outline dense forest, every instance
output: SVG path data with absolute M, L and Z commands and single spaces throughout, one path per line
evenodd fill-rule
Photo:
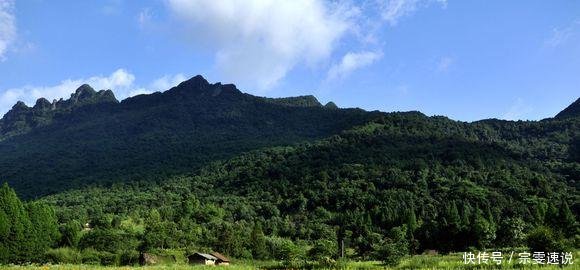
M 37 154 L 22 142 L 46 144 L 43 150 L 51 154 L 73 137 L 41 139 L 41 135 L 66 136 L 55 129 L 71 131 L 76 137 L 113 125 L 106 121 L 89 125 L 81 118 L 94 116 L 70 116 L 84 109 L 77 109 L 66 116 L 54 116 L 50 123 L 19 135 L 6 135 L 0 148 L 13 156 L 1 159 L 3 177 L 25 198 L 54 193 L 34 200 L 21 202 L 12 188 L 5 184 L 0 191 L 0 262 L 92 263 L 110 265 L 131 265 L 137 263 L 140 253 L 171 254 L 184 261 L 184 255 L 196 251 L 217 251 L 237 259 L 273 259 L 291 263 L 304 260 L 330 262 L 342 256 L 353 259 L 374 259 L 395 265 L 402 256 L 432 250 L 443 253 L 476 249 L 516 247 L 536 251 L 564 251 L 580 248 L 580 227 L 577 220 L 580 210 L 580 117 L 574 104 L 557 117 L 540 121 L 518 121 L 486 120 L 470 123 L 459 122 L 442 117 L 428 117 L 418 112 L 386 113 L 339 109 L 333 104 L 323 106 L 311 97 L 269 99 L 233 92 L 234 96 L 226 103 L 238 106 L 221 112 L 222 118 L 202 124 L 209 117 L 186 113 L 198 131 L 190 134 L 176 132 L 174 138 L 188 138 L 205 130 L 213 131 L 194 143 L 208 143 L 211 137 L 219 140 L 237 134 L 251 134 L 223 145 L 211 146 L 196 154 L 206 156 L 195 161 L 172 164 L 187 155 L 177 149 L 187 144 L 166 141 L 168 134 L 158 130 L 176 126 L 166 122 L 183 113 L 183 107 L 154 126 L 142 126 L 136 137 L 147 136 L 153 145 L 145 147 L 141 159 L 128 161 L 142 164 L 135 168 L 121 170 L 113 165 L 99 164 L 85 169 L 108 181 L 88 181 L 90 174 L 78 171 L 80 165 L 72 154 L 58 160 L 71 168 L 44 176 L 43 163 L 15 181 L 5 178 L 22 173 L 23 167 L 8 167 L 9 162 L 40 160 L 24 159 L 7 148 Z M 101 143 L 120 136 L 112 133 L 98 140 L 98 147 L 106 147 L 109 162 L 113 163 L 127 157 L 123 151 L 116 157 L 116 142 Z M 129 117 L 127 113 L 111 112 L 134 101 L 111 102 L 98 117 Z M 173 100 L 177 87 L 165 93 L 154 94 L 156 105 L 162 95 Z M 263 131 L 263 121 L 277 121 L 273 130 Z M 87 148 L 88 137 L 67 154 Z M 172 153 L 166 163 L 157 162 L 164 156 L 148 159 L 161 153 Z M 233 122 L 222 122 L 233 111 L 240 113 Z M 158 115 L 138 115 L 131 119 L 160 119 Z M 280 135 L 286 135 L 260 144 L 255 141 Z M 232 131 L 220 133 L 220 128 L 235 124 Z M 36 187 L 58 182 L 58 188 Z M 207 154 L 222 149 L 228 151 L 214 156 Z M 118 129 L 127 132 L 125 124 L 119 124 Z M 66 177 L 67 181 L 56 181 L 55 177 Z M 169 149 L 149 150 L 164 145 Z M 146 96 L 132 98 L 145 102 Z M 223 86 L 212 85 L 212 92 Z M 110 165 L 110 172 L 99 171 Z M 135 173 L 144 167 L 143 176 Z M 245 146 L 231 147 L 241 141 Z M 34 176 L 39 180 L 22 180 Z
M 231 158 L 244 152 L 260 148 L 321 139 L 366 122 L 382 114 L 378 112 L 368 112 L 358 109 L 336 109 L 331 106 L 323 106 L 312 96 L 276 99 L 258 97 L 242 93 L 232 84 L 208 83 L 202 76 L 196 76 L 167 91 L 132 97 L 118 102 L 111 91 L 102 90 L 97 92 L 87 85 L 80 86 L 67 100 L 58 100 L 50 103 L 44 99 L 39 99 L 34 107 L 28 107 L 22 102 L 17 103 L 0 121 L 0 178 L 9 183 L 23 197 L 28 199 L 94 184 L 108 184 L 126 181 L 164 178 L 194 171 L 209 162 Z

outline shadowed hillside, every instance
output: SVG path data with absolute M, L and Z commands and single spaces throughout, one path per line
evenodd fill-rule
M 249 150 L 276 145 L 283 145 L 326 137 L 370 120 L 382 113 L 371 113 L 356 109 L 336 109 L 323 107 L 313 96 L 278 99 L 261 98 L 242 93 L 232 84 L 209 84 L 202 76 L 196 76 L 165 92 L 137 96 L 118 102 L 110 90 L 97 92 L 87 85 L 81 86 L 69 99 L 50 102 L 41 98 L 32 109 L 19 101 L 0 121 L 0 169 L 0 178 L 6 181 L 25 197 L 33 197 L 92 184 L 120 182 L 134 180 L 161 180 L 170 175 L 191 172 L 210 161 L 227 158 Z

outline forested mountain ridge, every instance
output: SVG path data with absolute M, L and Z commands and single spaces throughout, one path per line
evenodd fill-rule
M 266 246 L 275 250 L 280 241 L 312 252 L 313 256 L 334 256 L 342 239 L 356 258 L 377 258 L 385 245 L 395 245 L 393 233 L 400 235 L 407 244 L 396 247 L 410 253 L 435 248 L 441 251 L 464 250 L 472 246 L 477 248 L 519 246 L 527 243 L 526 236 L 549 227 L 551 239 L 542 241 L 551 248 L 567 248 L 579 244 L 573 240 L 578 234 L 577 218 L 580 210 L 578 187 L 580 164 L 570 158 L 569 143 L 580 134 L 580 118 L 534 122 L 488 121 L 474 123 L 456 122 L 443 117 L 426 117 L 419 112 L 391 113 L 365 124 L 316 142 L 251 151 L 226 161 L 215 162 L 194 173 L 173 178 L 158 185 L 143 183 L 120 184 L 109 188 L 93 188 L 66 192 L 40 199 L 56 208 L 61 222 L 73 221 L 103 223 L 117 218 L 145 230 L 140 236 L 145 251 L 159 248 L 208 247 L 239 258 L 278 258 L 277 252 L 256 251 L 254 234 L 257 226 Z M 163 229 L 148 222 L 152 217 L 162 225 Z M 159 238 L 151 239 L 153 231 Z
M 164 92 L 136 96 L 118 102 L 111 91 L 96 91 L 84 84 L 67 100 L 62 100 L 51 103 L 41 98 L 32 109 L 20 102 L 2 118 L 0 128 L 0 177 L 16 189 L 21 196 L 29 198 L 93 184 L 104 184 L 143 179 L 162 181 L 168 176 L 190 172 L 211 161 L 229 158 L 246 151 L 268 146 L 285 145 L 308 140 L 320 139 L 366 122 L 384 113 L 368 112 L 358 109 L 339 109 L 323 106 L 312 96 L 278 99 L 258 97 L 243 93 L 232 84 L 208 83 L 202 76 L 196 76 Z
M 186 254 L 195 251 L 214 250 L 236 258 L 275 259 L 293 262 L 309 259 L 325 261 L 338 256 L 339 244 L 344 243 L 348 258 L 377 259 L 395 264 L 402 255 L 434 249 L 444 252 L 477 249 L 528 246 L 530 250 L 563 251 L 579 247 L 580 118 L 572 115 L 535 121 L 507 121 L 491 119 L 468 123 L 456 121 L 440 116 L 428 117 L 419 112 L 389 113 L 337 108 L 332 102 L 324 106 L 312 96 L 288 98 L 263 98 L 242 93 L 234 85 L 210 84 L 199 75 L 165 92 L 137 96 L 121 101 L 107 99 L 103 102 L 84 86 L 74 94 L 80 101 L 64 110 L 51 109 L 43 124 L 36 120 L 37 110 L 18 105 L 10 114 L 20 121 L 21 132 L 7 135 L 0 143 L 0 176 L 27 198 L 54 193 L 22 204 L 8 185 L 0 187 L 0 229 L 4 240 L 0 242 L 0 263 L 33 261 L 70 263 L 69 257 L 82 258 L 81 263 L 134 264 L 141 252 Z

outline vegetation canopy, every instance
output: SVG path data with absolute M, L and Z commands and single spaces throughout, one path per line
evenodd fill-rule
M 575 251 L 580 245 L 578 214 L 580 210 L 578 187 L 580 176 L 580 118 L 577 101 L 556 117 L 539 121 L 504 121 L 492 119 L 469 123 L 454 121 L 444 117 L 428 117 L 418 112 L 387 113 L 337 108 L 334 104 L 323 106 L 312 96 L 277 99 L 257 97 L 242 93 L 232 85 L 210 84 L 199 75 L 163 93 L 137 96 L 118 102 L 111 93 L 82 86 L 69 100 L 52 103 L 40 100 L 32 109 L 18 104 L 0 120 L 0 178 L 7 183 L 0 188 L 0 263 L 48 263 L 119 265 L 137 265 L 143 253 L 152 254 L 184 264 L 191 253 L 215 251 L 238 260 L 276 261 L 272 264 L 287 267 L 311 265 L 337 267 L 346 259 L 376 261 L 383 267 L 413 267 L 417 260 L 432 260 L 426 255 L 408 259 L 408 255 L 427 253 L 445 254 L 470 250 Z

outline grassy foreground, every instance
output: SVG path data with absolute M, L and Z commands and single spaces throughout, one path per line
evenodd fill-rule
M 137 269 L 148 270 L 170 270 L 203 269 L 245 270 L 256 269 L 331 269 L 358 270 L 391 269 L 395 270 L 412 269 L 486 269 L 540 269 L 545 270 L 568 269 L 580 269 L 580 262 L 576 261 L 580 254 L 580 251 L 574 252 L 574 264 L 561 267 L 557 265 L 533 265 L 531 264 L 523 265 L 503 263 L 502 265 L 489 264 L 473 265 L 464 265 L 462 259 L 462 253 L 455 253 L 447 255 L 417 255 L 403 259 L 397 267 L 388 267 L 377 261 L 351 261 L 330 266 L 287 267 L 286 268 L 275 262 L 264 262 L 242 261 L 235 262 L 229 266 L 209 266 L 180 264 L 147 266 L 110 266 L 88 265 L 10 265 L 0 266 L 0 269 L 15 270 L 30 270 L 34 269 L 43 270 L 85 270 L 100 269 L 121 270 Z

